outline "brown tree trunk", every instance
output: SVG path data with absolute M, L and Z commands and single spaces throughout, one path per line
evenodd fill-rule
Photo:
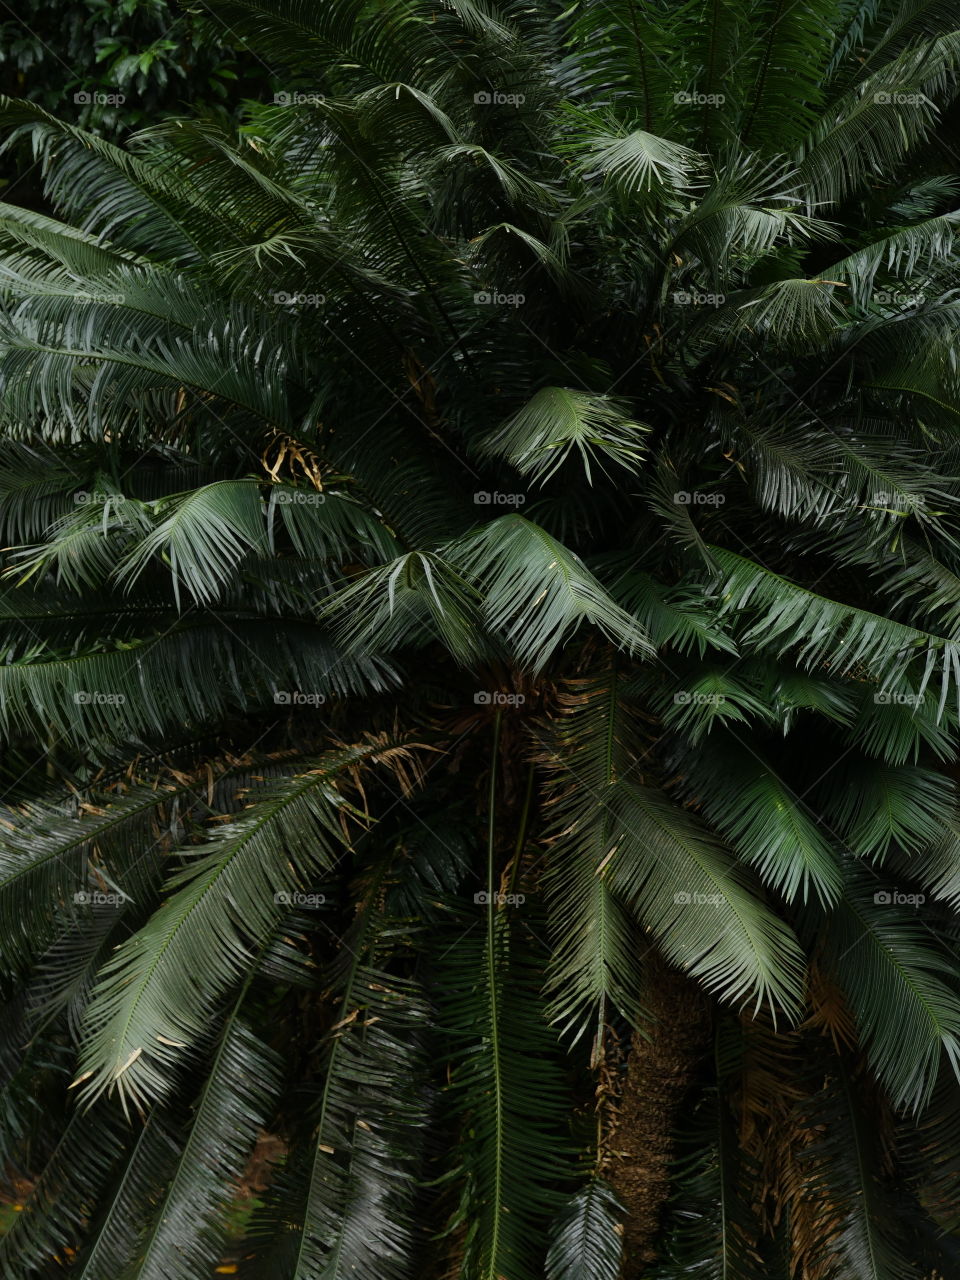
M 710 1037 L 711 1017 L 708 1003 L 695 983 L 654 955 L 649 956 L 644 1005 L 652 1019 L 633 1036 L 618 1105 L 614 1131 L 608 1136 L 605 1174 L 625 1208 L 623 1279 L 636 1280 L 656 1257 L 653 1247 L 670 1189 L 669 1168 L 673 1153 L 673 1131 L 679 1110 Z

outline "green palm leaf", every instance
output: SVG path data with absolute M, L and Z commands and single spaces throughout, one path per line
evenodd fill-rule
M 604 458 L 634 472 L 642 461 L 644 427 L 629 420 L 623 405 L 604 397 L 591 396 L 567 388 L 547 387 L 542 389 L 484 444 L 484 453 L 504 456 L 521 474 L 541 483 L 549 479 L 576 451 L 588 482 L 591 482 L 591 461 L 602 467 Z
M 115 1088 L 123 1100 L 141 1105 L 170 1091 L 171 1070 L 202 1038 L 218 998 L 237 983 L 250 962 L 256 947 L 278 924 L 290 894 L 310 888 L 310 878 L 335 864 L 344 841 L 338 817 L 350 808 L 335 786 L 340 775 L 366 762 L 387 761 L 403 749 L 370 745 L 333 752 L 317 761 L 315 767 L 285 780 L 200 848 L 190 851 L 188 864 L 169 879 L 170 896 L 142 929 L 121 946 L 104 970 L 87 1012 L 79 1081 L 88 1100 Z M 212 933 L 220 940 L 215 959 L 207 955 L 206 942 Z
M 585 622 L 595 626 L 616 643 L 631 651 L 649 651 L 649 645 L 637 622 L 610 598 L 580 559 L 535 524 L 517 515 L 499 518 L 446 550 L 447 559 L 477 588 L 483 598 L 482 613 L 489 628 L 502 635 L 521 663 L 539 671 L 563 640 Z
M 618 1227 L 621 1210 L 612 1191 L 604 1182 L 596 1180 L 587 1185 L 570 1200 L 556 1221 L 555 1232 L 547 1258 L 546 1273 L 549 1280 L 616 1280 L 620 1274 L 622 1242 Z

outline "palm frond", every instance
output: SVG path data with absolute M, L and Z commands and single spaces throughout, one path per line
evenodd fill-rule
M 567 388 L 545 387 L 483 444 L 483 454 L 504 457 L 523 475 L 538 483 L 548 481 L 571 456 L 578 458 L 588 482 L 592 484 L 591 463 L 603 469 L 604 459 L 634 473 L 642 462 L 644 453 L 643 436 L 648 428 L 630 420 L 626 406 L 612 398 L 593 396 Z
M 536 524 L 520 516 L 503 516 L 446 549 L 445 555 L 481 593 L 483 618 L 491 630 L 502 635 L 521 663 L 539 671 L 561 643 L 583 623 L 589 623 L 629 651 L 650 652 L 650 646 L 638 623 L 612 600 L 580 560 Z
M 82 1096 L 89 1101 L 114 1088 L 124 1101 L 139 1105 L 170 1092 L 172 1070 L 202 1039 L 219 998 L 242 978 L 255 949 L 283 917 L 285 903 L 295 892 L 310 892 L 312 877 L 334 865 L 346 840 L 339 818 L 350 809 L 337 787 L 338 779 L 365 764 L 386 763 L 408 755 L 402 746 L 373 744 L 331 752 L 314 766 L 276 785 L 204 845 L 183 851 L 188 864 L 169 879 L 170 895 L 145 926 L 123 944 L 106 967 L 87 1011 L 78 1082 L 83 1084 Z M 205 945 L 212 933 L 220 940 L 214 963 Z
M 450 1103 L 462 1129 L 457 1180 L 462 1194 L 451 1225 L 464 1230 L 464 1274 L 491 1280 L 508 1273 L 525 1280 L 542 1273 L 549 1221 L 558 1208 L 557 1184 L 571 1173 L 563 1148 L 562 1090 L 556 1043 L 547 1026 L 538 988 L 542 975 L 518 931 L 492 900 L 480 909 L 488 915 L 485 937 L 469 931 L 448 947 L 443 961 L 445 998 L 441 1003 L 442 1024 L 448 1028 L 454 1048 Z
M 917 917 L 915 906 L 897 904 L 893 898 L 898 889 L 851 867 L 848 871 L 848 891 L 830 917 L 830 928 L 823 933 L 826 962 L 851 1005 L 870 1065 L 896 1105 L 918 1112 L 930 1098 L 941 1057 L 956 1075 L 960 1070 L 960 1000 L 950 979 L 952 972 L 946 953 Z
M 918 695 L 939 675 L 939 707 L 941 712 L 952 688 L 960 689 L 960 670 L 957 646 L 947 638 L 917 629 L 853 606 L 827 599 L 759 566 L 733 552 L 712 547 L 712 552 L 725 577 L 718 589 L 723 613 L 757 611 L 756 619 L 740 638 L 745 646 L 784 653 L 791 649 L 808 669 L 828 662 L 834 675 L 865 671 L 877 682 L 878 693 L 888 693 L 912 671 L 916 674 Z
M 622 1253 L 622 1239 L 618 1227 L 622 1210 L 610 1188 L 600 1179 L 589 1183 L 565 1204 L 554 1225 L 554 1232 L 546 1262 L 546 1280 L 616 1280 L 620 1273 Z
M 624 783 L 611 803 L 616 825 L 612 856 L 603 873 L 614 893 L 624 900 L 642 924 L 653 933 L 666 956 L 716 995 L 738 1007 L 752 1002 L 755 1009 L 765 1005 L 795 1019 L 799 1010 L 803 979 L 803 954 L 794 934 L 766 904 L 717 839 L 688 812 L 675 807 L 664 794 L 650 787 Z

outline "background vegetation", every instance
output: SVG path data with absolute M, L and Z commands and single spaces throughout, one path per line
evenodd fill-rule
M 40 202 L 0 204 L 0 518 L 4 556 L 0 704 L 6 801 L 0 831 L 0 1141 L 14 1215 L 0 1246 L 3 1276 L 202 1280 L 218 1273 L 284 1280 L 735 1278 L 739 1280 L 943 1280 L 957 1274 L 960 830 L 955 787 L 960 688 L 957 183 L 948 116 L 960 82 L 960 33 L 953 5 L 884 2 L 517 5 L 216 0 L 211 17 L 275 73 L 233 125 L 224 113 L 160 119 L 120 141 L 36 100 L 4 99 L 0 125 L 45 179 Z M 202 44 L 194 70 L 223 67 L 222 50 Z

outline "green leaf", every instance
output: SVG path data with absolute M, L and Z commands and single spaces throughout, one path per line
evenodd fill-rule
M 284 914 L 284 903 L 293 893 L 310 888 L 310 878 L 333 866 L 345 841 L 338 818 L 346 803 L 335 785 L 340 775 L 368 761 L 389 760 L 394 749 L 370 745 L 326 754 L 313 768 L 281 781 L 204 845 L 181 851 L 190 861 L 168 881 L 169 896 L 147 923 L 122 945 L 104 969 L 87 1011 L 80 1061 L 83 1098 L 90 1100 L 115 1089 L 126 1106 L 129 1100 L 140 1106 L 170 1093 L 175 1066 L 201 1041 L 217 999 L 242 980 L 259 942 L 268 937 Z
M 597 627 L 613 642 L 632 652 L 648 653 L 652 650 L 638 623 L 611 599 L 579 558 L 533 522 L 516 515 L 500 517 L 468 537 L 447 547 L 444 555 L 481 592 L 483 618 L 491 630 L 502 635 L 520 663 L 538 672 L 560 645 L 585 622 Z
M 567 1202 L 554 1225 L 554 1233 L 546 1263 L 547 1280 L 617 1280 L 620 1274 L 623 1246 L 620 1223 L 623 1210 L 611 1189 L 602 1181 L 598 1179 L 588 1184 Z
M 483 444 L 483 454 L 505 457 L 521 474 L 540 484 L 551 478 L 571 456 L 578 456 L 588 483 L 592 483 L 591 462 L 603 468 L 604 459 L 615 463 L 634 474 L 643 461 L 647 428 L 631 420 L 626 405 L 609 397 L 593 395 L 561 387 L 545 387 Z
M 785 1012 L 790 1020 L 799 1016 L 804 978 L 803 954 L 792 930 L 776 916 L 716 838 L 692 814 L 673 805 L 661 792 L 631 783 L 623 783 L 609 802 L 615 822 L 612 858 L 603 872 L 613 892 L 635 912 L 641 924 L 652 931 L 668 959 L 700 981 L 712 993 L 738 1008 L 749 1003 Z
M 909 894 L 911 890 L 888 884 L 852 865 L 847 868 L 848 892 L 828 918 L 823 937 L 827 963 L 849 1002 L 872 1069 L 891 1096 L 895 1106 L 918 1112 L 931 1097 L 941 1060 L 945 1059 L 955 1075 L 960 1076 L 960 996 L 956 993 L 952 960 L 925 924 L 915 905 L 896 903 L 894 893 Z

